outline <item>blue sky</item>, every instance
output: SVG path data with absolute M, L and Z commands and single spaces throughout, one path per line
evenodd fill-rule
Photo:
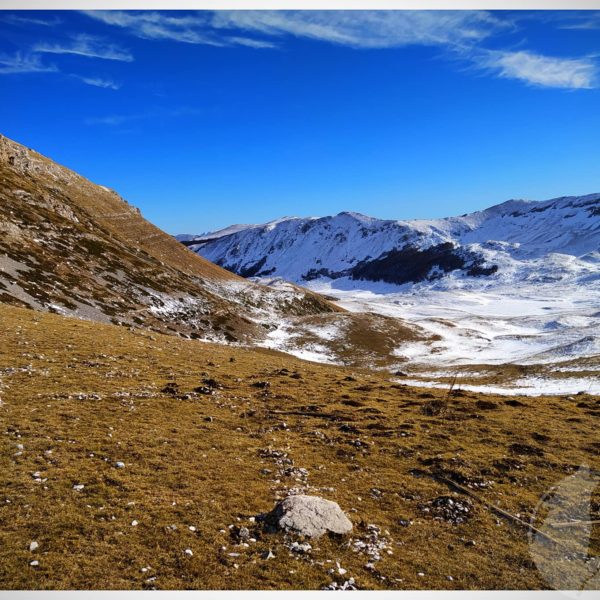
M 541 199 L 600 191 L 600 12 L 336 11 L 153 12 L 149 11 L 64 12 L 0 11 L 0 132 L 115 190 L 142 210 L 145 216 L 171 233 L 198 233 L 236 223 L 261 222 L 287 215 L 325 215 L 350 210 L 384 218 L 428 218 L 471 212 L 511 198 Z

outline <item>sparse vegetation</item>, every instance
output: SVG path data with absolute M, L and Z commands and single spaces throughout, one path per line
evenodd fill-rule
M 0 310 L 3 343 L 0 348 L 0 587 L 8 589 L 317 589 L 334 584 L 340 588 L 352 577 L 360 589 L 427 589 L 540 588 L 546 585 L 529 557 L 526 530 L 429 475 L 437 475 L 464 486 L 481 498 L 527 520 L 541 495 L 584 462 L 597 469 L 600 447 L 595 441 L 598 398 L 590 396 L 504 399 L 465 392 L 448 396 L 447 390 L 421 391 L 394 383 L 384 374 L 304 362 L 273 351 L 229 348 L 140 330 L 136 331 L 3 305 Z M 338 502 L 355 525 L 351 534 L 340 538 L 326 536 L 308 544 L 280 533 L 266 533 L 257 518 L 294 488 Z M 443 415 L 423 409 L 436 401 L 446 406 Z M 600 544 L 596 528 L 590 551 L 598 553 Z M 598 495 L 591 505 L 598 519 Z M 482 401 L 497 405 L 492 411 Z

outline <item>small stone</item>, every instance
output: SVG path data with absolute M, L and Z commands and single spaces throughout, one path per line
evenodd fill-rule
M 265 560 L 275 559 L 275 556 L 270 549 L 268 552 L 264 552 L 261 557 Z
M 120 469 L 125 468 L 125 463 L 121 461 L 117 461 L 115 464 L 115 467 Z
M 292 552 L 299 553 L 305 553 L 309 552 L 312 548 L 312 546 L 308 543 L 303 543 L 293 542 L 289 547 L 289 548 Z
M 138 525 L 138 521 L 137 520 L 133 520 L 131 523 L 131 527 L 132 526 L 134 527 Z
M 35 567 L 39 566 L 39 561 L 35 560 L 29 562 L 30 566 Z
M 449 581 L 454 581 L 454 578 L 452 576 L 448 576 L 445 578 Z
M 36 541 L 32 541 L 29 546 L 29 550 L 32 552 L 36 550 L 39 547 L 39 543 Z
M 425 575 L 425 573 L 423 572 L 419 572 L 416 574 L 420 577 L 424 577 Z
M 189 526 L 189 530 L 192 532 L 195 532 L 196 531 L 196 527 L 194 526 Z
M 76 484 L 72 486 L 75 491 L 80 491 L 84 489 L 85 485 L 83 484 Z
M 193 552 L 190 548 L 186 548 L 184 552 L 187 556 L 193 556 Z

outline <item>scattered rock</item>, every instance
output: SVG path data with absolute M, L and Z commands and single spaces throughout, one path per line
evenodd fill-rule
M 36 541 L 32 541 L 29 546 L 29 550 L 32 552 L 36 550 L 39 547 L 39 543 Z
M 292 552 L 300 554 L 310 552 L 311 549 L 312 551 L 312 546 L 308 543 L 300 543 L 296 541 L 292 543 L 287 547 L 292 551 Z
M 185 555 L 192 557 L 190 556 L 193 556 L 193 551 L 189 548 L 188 548 L 184 550 Z
M 238 541 L 243 542 L 247 541 L 251 536 L 250 530 L 246 527 L 241 527 L 236 529 L 235 528 L 234 536 Z
M 213 388 L 206 386 L 200 386 L 195 388 L 194 387 L 194 392 L 205 395 L 212 395 L 215 393 L 214 392 Z
M 431 514 L 435 519 L 442 520 L 457 525 L 466 522 L 471 515 L 473 507 L 472 501 L 467 498 L 457 498 L 450 496 L 440 496 L 420 506 L 422 512 Z
M 121 461 L 117 461 L 115 464 L 115 467 L 120 469 L 125 468 L 125 463 Z
M 381 552 L 388 548 L 388 539 L 384 537 L 381 537 L 381 530 L 377 525 L 371 524 L 366 524 L 366 534 L 361 538 L 351 540 L 350 546 L 354 552 L 367 555 L 370 559 L 370 563 L 374 563 L 381 560 Z
M 336 581 L 332 582 L 327 586 L 322 589 L 326 590 L 336 590 L 340 591 L 353 590 L 357 590 L 354 578 L 350 578 L 339 585 Z
M 162 393 L 172 395 L 177 395 L 179 392 L 179 385 L 175 382 L 168 382 L 165 386 L 161 391 Z
M 336 503 L 317 496 L 295 495 L 286 498 L 277 504 L 269 517 L 279 529 L 290 531 L 309 537 L 319 537 L 327 532 L 331 532 L 340 535 L 348 533 L 352 530 L 352 523 Z

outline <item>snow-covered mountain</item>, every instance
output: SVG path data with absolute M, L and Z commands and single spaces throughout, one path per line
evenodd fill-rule
M 467 378 L 480 377 L 480 389 L 504 389 L 509 393 L 567 393 L 598 388 L 600 369 L 600 194 L 577 197 L 564 197 L 542 202 L 512 200 L 479 212 L 445 219 L 404 221 L 381 220 L 350 212 L 322 218 L 285 218 L 262 225 L 239 225 L 182 242 L 201 255 L 237 273 L 276 286 L 285 278 L 327 295 L 352 314 L 369 314 L 398 319 L 419 330 L 425 339 L 402 343 L 390 332 L 389 343 L 402 371 L 410 373 L 414 384 L 446 386 L 461 371 Z M 329 360 L 332 345 L 343 343 L 336 328 L 321 325 L 313 330 L 312 360 Z M 267 346 L 306 356 L 306 347 L 298 347 L 296 332 L 284 323 L 268 335 Z M 517 364 L 521 379 L 499 379 L 498 365 Z
M 578 197 L 564 197 L 542 202 L 512 200 L 476 213 L 442 219 L 405 221 L 383 220 L 348 212 L 321 218 L 288 217 L 261 225 L 237 225 L 182 241 L 194 251 L 215 263 L 245 277 L 278 277 L 304 284 L 317 279 L 383 282 L 399 284 L 438 280 L 451 273 L 469 277 L 494 277 L 501 280 L 516 275 L 520 278 L 534 276 L 539 259 L 552 261 L 551 270 L 543 269 L 547 277 L 561 277 L 579 267 L 556 258 L 557 254 L 575 258 L 577 262 L 597 268 L 600 248 L 600 193 Z

